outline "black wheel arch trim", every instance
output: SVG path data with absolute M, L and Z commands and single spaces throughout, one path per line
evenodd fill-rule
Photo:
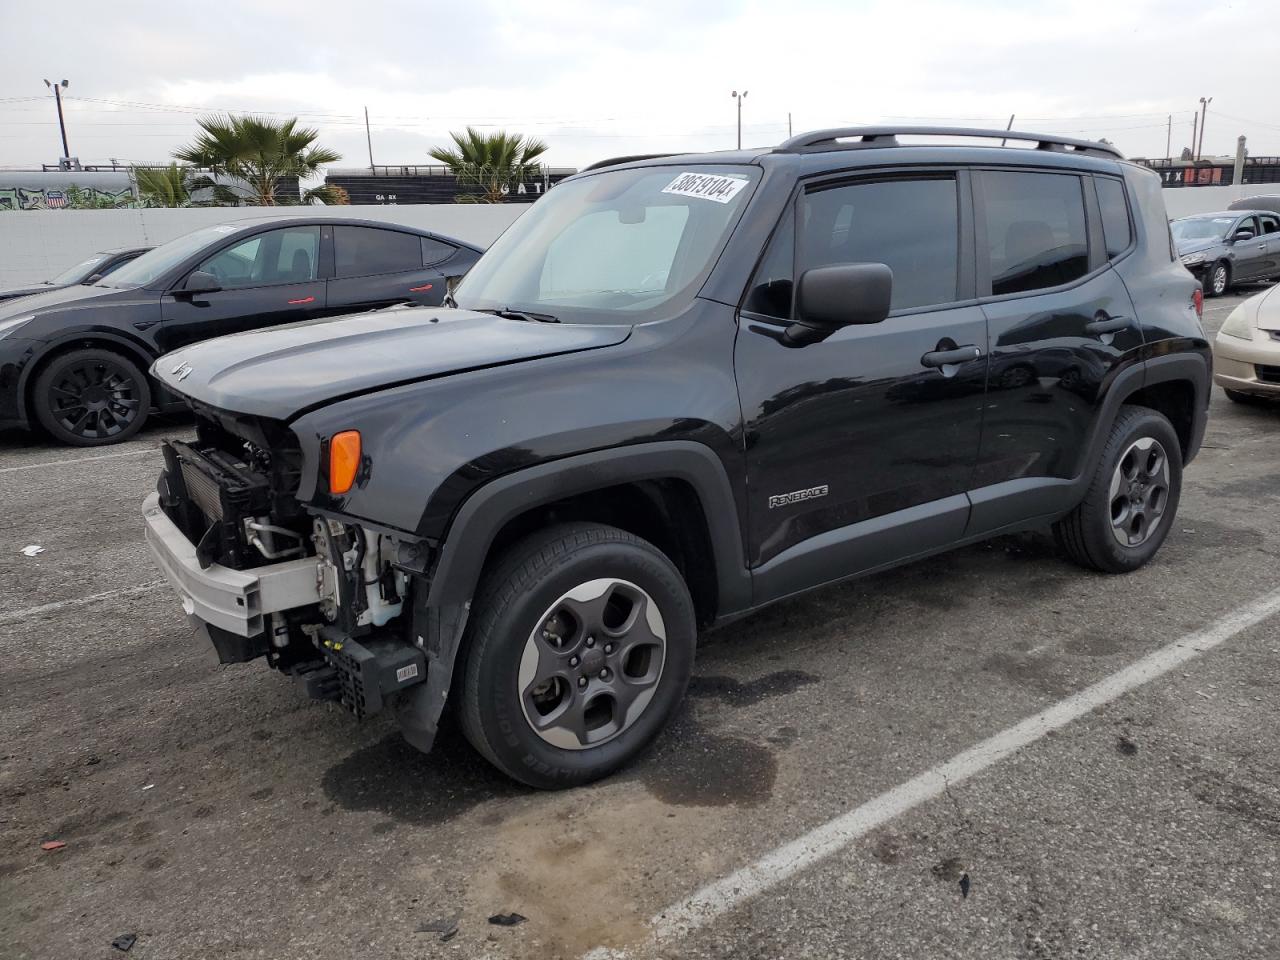
M 751 607 L 751 578 L 746 566 L 736 498 L 723 462 L 711 448 L 693 441 L 677 440 L 648 442 L 575 455 L 532 466 L 495 479 L 473 492 L 457 511 L 441 543 L 441 552 L 432 574 L 427 603 L 434 607 L 468 602 L 473 595 L 494 538 L 508 522 L 531 509 L 568 497 L 616 485 L 647 480 L 678 480 L 688 483 L 702 504 L 715 565 L 718 616 L 728 614 Z
M 27 406 L 33 376 L 54 356 L 72 349 L 109 349 L 117 347 L 119 352 L 135 362 L 144 377 L 149 376 L 147 371 L 157 356 L 129 338 L 115 333 L 95 330 L 82 330 L 72 333 L 62 334 L 44 344 L 40 350 L 23 366 L 17 386 L 18 412 L 24 423 L 29 423 L 32 416 Z M 156 385 L 152 382 L 153 406 L 160 398 L 156 397 Z

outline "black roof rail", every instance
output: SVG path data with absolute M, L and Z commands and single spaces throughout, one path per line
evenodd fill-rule
M 774 149 L 774 153 L 802 153 L 835 150 L 902 146 L 896 138 L 901 135 L 918 135 L 1009 140 L 1032 142 L 1041 150 L 1079 153 L 1096 156 L 1124 159 L 1123 154 L 1112 145 L 1093 141 L 1018 131 L 975 128 L 915 126 L 863 126 L 826 129 L 798 135 L 787 140 Z
M 615 157 L 595 162 L 583 168 L 580 172 L 587 172 L 605 167 L 646 160 L 662 158 L 681 155 L 676 153 L 658 153 L 654 154 L 644 154 Z

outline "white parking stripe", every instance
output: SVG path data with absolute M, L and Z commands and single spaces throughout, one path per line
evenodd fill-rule
M 844 848 L 890 820 L 943 793 L 949 785 L 961 783 L 1054 731 L 1218 646 L 1280 611 L 1280 590 L 1274 591 L 1231 613 L 1216 624 L 1160 648 L 1126 668 L 979 743 L 946 762 L 828 822 L 651 917 L 648 946 L 677 941 L 729 911 Z M 622 950 L 597 948 L 586 955 L 586 960 L 629 957 L 638 947 Z
M 149 592 L 165 584 L 166 580 L 156 580 L 133 587 L 105 592 L 83 597 L 54 602 L 7 613 L 0 613 L 0 625 L 18 622 L 64 609 L 77 607 L 119 597 L 127 597 Z
M 4 474 L 22 471 L 61 466 L 66 466 L 132 456 L 144 453 L 156 454 L 159 448 L 148 447 L 138 449 L 88 457 L 49 461 L 0 468 L 0 474 Z

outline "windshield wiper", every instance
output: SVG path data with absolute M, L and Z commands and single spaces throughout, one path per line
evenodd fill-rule
M 496 316 L 529 322 L 560 323 L 559 319 L 553 315 L 513 309 L 508 307 L 495 309 L 483 310 L 477 312 L 489 313 Z

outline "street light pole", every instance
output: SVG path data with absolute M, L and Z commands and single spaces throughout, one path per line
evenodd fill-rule
M 57 83 L 51 83 L 48 79 L 44 79 L 46 86 L 54 91 L 56 100 L 63 152 L 62 157 L 71 157 L 67 141 L 64 116 L 60 92 L 69 86 L 68 80 L 64 79 Z
M 743 90 L 740 95 L 735 89 L 731 94 L 737 103 L 737 149 L 741 150 L 741 128 L 742 102 L 748 95 L 748 90 Z
M 1204 135 L 1204 131 L 1207 120 L 1207 107 L 1212 101 L 1212 97 L 1206 98 L 1202 97 L 1198 99 L 1201 105 L 1201 112 L 1199 128 L 1199 140 L 1195 152 L 1195 156 L 1197 160 L 1201 159 Z

